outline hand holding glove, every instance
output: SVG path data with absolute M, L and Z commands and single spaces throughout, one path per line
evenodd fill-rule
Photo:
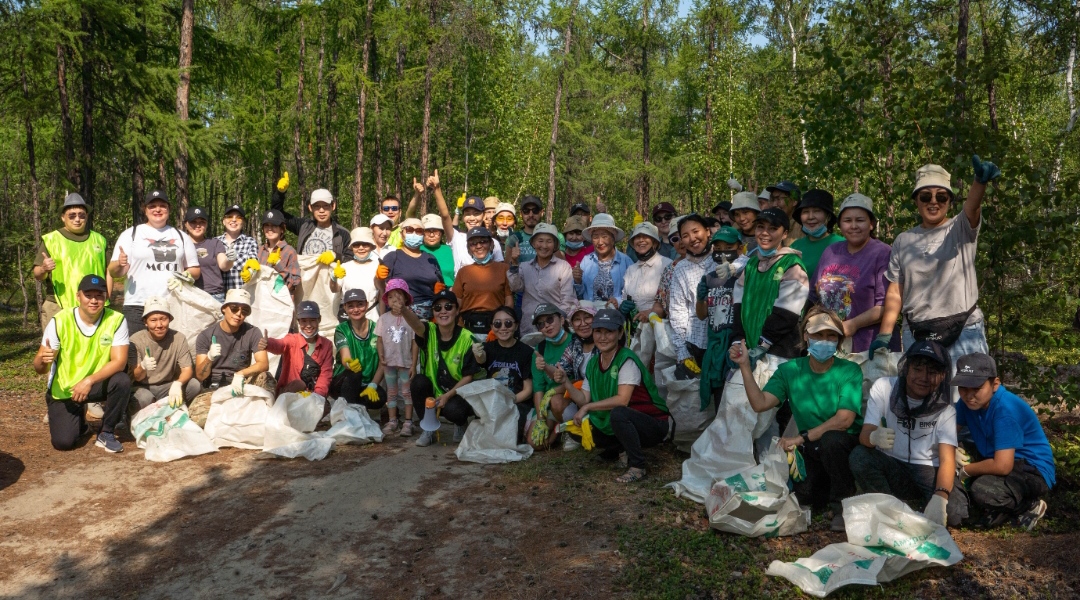
M 479 363 L 486 363 L 486 352 L 484 348 L 484 344 L 478 342 L 473 344 L 472 345 L 472 350 L 475 360 Z
M 894 447 L 895 441 L 895 430 L 885 427 L 879 427 L 871 432 L 869 436 L 870 443 L 875 447 L 881 450 L 890 450 Z
M 174 277 L 170 277 L 167 282 L 166 286 L 169 291 L 173 291 L 178 289 L 182 287 L 183 283 L 179 278 Z
M 648 319 L 652 323 L 656 325 L 660 325 L 663 321 L 659 315 L 654 312 L 650 312 Z
M 970 456 L 967 451 L 960 447 L 956 447 L 955 452 L 955 459 L 957 467 L 963 468 L 969 465 L 971 461 Z
M 279 263 L 281 256 L 281 247 L 275 247 L 269 254 L 267 258 L 267 264 L 271 266 L 275 266 Z
M 787 460 L 789 467 L 789 475 L 793 482 L 800 482 L 805 479 L 806 472 L 804 459 L 797 446 L 791 450 L 786 452 Z
M 755 366 L 757 361 L 761 358 L 766 355 L 768 350 L 763 346 L 759 345 L 752 349 L 747 352 L 750 362 L 751 368 Z
M 209 360 L 213 361 L 220 357 L 222 352 L 222 348 L 220 344 L 216 342 L 216 336 L 212 336 L 211 344 L 208 350 L 207 356 Z
M 875 354 L 878 349 L 885 349 L 887 350 L 892 337 L 892 334 L 879 333 L 874 339 L 869 348 L 868 355 L 872 361 Z
M 439 281 L 434 284 L 433 290 L 434 290 L 435 295 L 447 289 L 445 283 Z
M 244 376 L 238 372 L 234 374 L 234 376 L 230 388 L 232 396 L 235 397 L 242 396 L 244 389 Z
M 729 263 L 726 257 L 716 266 L 715 272 L 720 281 L 726 281 L 735 274 L 736 270 L 730 262 Z
M 157 364 L 156 359 L 149 354 L 149 348 L 147 348 L 145 355 L 139 363 L 143 370 L 147 372 L 151 372 L 156 370 Z
M 376 384 L 370 382 L 360 394 L 360 397 L 372 403 L 376 403 L 379 399 Z
M 289 186 L 289 176 L 287 170 L 278 181 L 276 185 L 278 191 L 283 193 L 286 192 Z
M 726 183 L 729 188 L 733 191 L 737 193 L 742 192 L 744 188 L 736 179 L 730 178 Z
M 988 161 L 982 161 L 978 155 L 972 155 L 972 163 L 975 180 L 980 183 L 985 185 L 996 178 L 1000 177 L 1001 173 L 1000 169 L 993 163 Z
M 346 274 L 345 269 L 341 266 L 340 261 L 334 263 L 333 274 L 334 279 L 338 279 L 339 280 L 344 278 Z
M 947 522 L 947 516 L 946 512 L 947 506 L 947 499 L 935 493 L 931 497 L 924 510 L 923 516 L 932 521 L 940 525 L 945 526 Z
M 326 265 L 330 265 L 336 260 L 336 256 L 333 252 L 328 250 L 320 254 L 317 259 L 320 264 Z
M 358 358 L 352 358 L 344 364 L 350 371 L 354 373 L 358 373 L 362 370 L 362 366 Z
M 630 319 L 632 315 L 636 310 L 636 303 L 628 299 L 624 299 L 619 305 L 618 308 L 619 312 L 627 319 Z
M 172 278 L 181 282 L 193 285 L 196 280 L 186 271 L 182 271 L 178 272 L 174 272 L 172 275 Z
M 183 385 L 178 381 L 174 381 L 170 386 L 168 395 L 169 405 L 170 408 L 179 408 L 183 403 Z
M 460 210 L 462 209 L 464 204 L 466 200 L 466 195 L 463 193 L 457 200 L 457 209 Z
M 702 303 L 707 301 L 708 293 L 708 286 L 706 280 L 706 276 L 703 275 L 697 285 L 696 292 L 696 302 Z

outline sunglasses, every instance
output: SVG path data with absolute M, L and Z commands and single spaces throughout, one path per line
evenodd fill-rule
M 382 205 L 381 207 L 382 211 L 389 212 L 397 212 L 401 211 L 399 206 L 387 205 Z
M 66 217 L 73 220 L 85 220 L 88 218 L 88 214 L 85 212 L 70 212 L 65 214 Z
M 504 320 L 494 320 L 492 324 L 494 329 L 510 329 L 514 327 L 515 321 L 511 319 Z
M 945 204 L 951 202 L 951 196 L 946 192 L 940 192 L 933 194 L 928 192 L 924 193 L 920 193 L 917 197 L 917 200 L 921 203 L 930 203 L 934 201 L 940 204 Z
M 235 313 L 239 312 L 246 316 L 251 315 L 251 308 L 247 306 L 236 304 L 229 304 L 224 306 L 224 309 L 230 312 Z
M 674 217 L 674 215 L 669 213 L 664 213 L 658 216 L 654 216 L 654 220 L 658 222 L 670 222 Z
M 406 228 L 402 228 L 402 231 L 407 234 L 411 233 L 414 234 L 421 234 L 425 233 L 423 228 L 409 227 Z
M 451 311 L 457 308 L 456 304 L 449 302 L 443 302 L 445 303 L 433 304 L 432 308 L 433 312 L 438 312 Z
M 468 242 L 468 246 L 483 246 L 492 240 L 489 238 L 476 238 Z
M 531 205 L 530 206 L 521 208 L 522 215 L 533 214 L 539 214 L 543 211 L 539 208 Z
M 555 315 L 547 315 L 538 317 L 534 321 L 534 325 L 538 326 L 539 328 L 543 328 L 555 322 Z

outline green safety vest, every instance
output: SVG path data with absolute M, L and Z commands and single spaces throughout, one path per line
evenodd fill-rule
M 66 400 L 72 398 L 72 388 L 83 379 L 101 370 L 111 360 L 111 351 L 115 333 L 124 322 L 123 314 L 108 308 L 103 309 L 95 333 L 88 337 L 80 330 L 76 320 L 76 308 L 62 310 L 54 317 L 57 335 L 61 342 L 61 347 L 55 359 L 53 376 L 50 391 L 52 398 L 59 400 Z
M 58 264 L 49 275 L 51 280 L 56 301 L 63 309 L 77 307 L 77 287 L 85 275 L 92 274 L 105 278 L 106 270 L 106 239 L 100 234 L 91 230 L 87 239 L 81 242 L 72 241 L 58 231 L 53 231 L 41 236 L 50 257 Z
M 627 347 L 622 347 L 616 354 L 607 371 L 602 371 L 600 367 L 600 354 L 593 355 L 586 367 L 586 378 L 589 384 L 591 402 L 598 402 L 616 396 L 618 392 L 618 375 L 621 368 L 627 360 L 633 360 L 642 375 L 642 383 L 646 389 L 654 406 L 666 413 L 669 412 L 665 401 L 660 395 L 652 377 L 636 354 Z M 610 423 L 610 410 L 589 412 L 588 416 L 592 425 L 607 435 L 613 435 Z
M 447 391 L 440 388 L 437 381 L 439 358 L 446 364 L 449 372 L 453 379 L 461 380 L 462 366 L 465 355 L 470 352 L 474 339 L 473 334 L 467 329 L 463 328 L 454 344 L 448 351 L 440 352 L 438 346 L 439 342 L 437 325 L 429 322 L 426 343 L 426 350 L 419 358 L 422 364 L 422 371 L 431 383 L 436 395 L 441 395 Z
M 744 271 L 744 289 L 740 315 L 746 342 L 749 347 L 757 346 L 765 321 L 770 314 L 779 294 L 780 282 L 786 270 L 795 265 L 804 266 L 800 258 L 797 254 L 784 254 L 764 272 L 758 272 L 759 256 L 755 255 L 748 262 Z

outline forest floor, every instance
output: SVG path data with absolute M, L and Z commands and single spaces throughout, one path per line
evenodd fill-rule
M 583 451 L 543 453 L 516 465 L 483 466 L 456 461 L 447 425 L 437 446 L 416 448 L 413 439 L 392 437 L 378 445 L 337 447 L 323 462 L 260 460 L 256 452 L 231 449 L 165 464 L 146 462 L 128 435 L 124 454 L 110 455 L 88 443 L 68 453 L 53 451 L 49 442 L 40 382 L 27 367 L 36 336 L 0 329 L 0 533 L 0 598 L 114 597 L 153 598 L 194 597 L 582 598 L 591 597 L 702 598 L 801 597 L 794 585 L 763 573 L 773 559 L 792 561 L 845 537 L 829 531 L 824 515 L 815 515 L 809 531 L 789 538 L 750 539 L 711 530 L 702 506 L 676 498 L 662 485 L 679 478 L 681 458 L 668 448 L 649 450 L 650 476 L 639 485 L 623 486 L 612 481 L 619 471 Z M 951 531 L 966 558 L 954 567 L 925 569 L 879 588 L 849 587 L 831 597 L 933 597 L 1012 598 L 1080 596 L 1080 506 L 1074 481 L 1069 477 L 1049 496 L 1049 514 L 1032 533 L 1008 528 L 986 532 L 964 529 Z

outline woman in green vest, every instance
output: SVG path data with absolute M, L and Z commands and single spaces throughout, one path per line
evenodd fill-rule
M 55 314 L 62 309 L 73 308 L 76 304 L 77 287 L 85 275 L 94 274 L 106 279 L 107 285 L 112 288 L 106 272 L 106 240 L 101 234 L 88 229 L 89 207 L 79 193 L 69 193 L 65 199 L 61 211 L 61 220 L 64 226 L 42 236 L 42 241 L 36 250 L 33 272 L 35 279 L 45 283 L 46 293 L 41 312 L 41 321 L 43 330 Z
M 580 390 L 568 385 L 567 391 L 580 408 L 572 420 L 580 426 L 586 418 L 590 422 L 594 443 L 603 450 L 601 456 L 608 459 L 621 458 L 620 452 L 625 453 L 628 470 L 615 481 L 628 484 L 642 479 L 646 476 L 646 464 L 643 449 L 659 445 L 671 437 L 673 426 L 665 401 L 661 397 L 649 372 L 634 352 L 622 345 L 625 318 L 618 310 L 605 308 L 598 311 L 593 320 L 593 338 L 599 353 L 591 358 L 586 368 L 586 377 Z
M 416 335 L 416 343 L 419 348 L 417 374 L 409 383 L 413 404 L 418 418 L 423 419 L 426 399 L 433 398 L 442 416 L 455 425 L 454 442 L 461 442 L 470 416 L 475 416 L 473 409 L 457 392 L 459 388 L 471 382 L 479 369 L 472 352 L 473 334 L 458 324 L 459 308 L 458 299 L 452 291 L 445 289 L 435 294 L 432 306 L 432 320 L 424 323 L 414 312 L 407 310 L 401 311 L 407 323 Z M 434 440 L 434 432 L 424 431 L 416 442 L 419 447 L 429 446 Z

